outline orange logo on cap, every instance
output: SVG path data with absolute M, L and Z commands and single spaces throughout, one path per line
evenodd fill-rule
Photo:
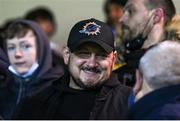
M 91 35 L 98 35 L 99 32 L 100 34 L 100 30 L 101 26 L 96 24 L 95 22 L 91 22 L 87 23 L 84 27 L 83 25 L 83 29 L 78 32 L 88 34 L 88 36 Z

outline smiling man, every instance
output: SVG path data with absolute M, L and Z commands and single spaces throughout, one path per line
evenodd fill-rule
M 67 63 L 69 66 L 69 71 L 71 72 L 72 76 L 71 80 L 70 81 L 70 87 L 79 89 L 86 88 L 90 88 L 100 86 L 104 81 L 108 79 L 111 73 L 112 69 L 112 65 L 114 62 L 114 61 L 116 54 L 117 53 L 113 52 L 108 53 L 105 51 L 99 46 L 95 44 L 91 43 L 85 43 L 81 45 L 78 50 L 73 53 L 69 55 L 68 54 L 69 58 L 67 58 Z
M 67 66 L 67 70 L 63 77 L 57 81 L 50 87 L 44 90 L 39 94 L 24 100 L 21 106 L 17 111 L 15 115 L 15 119 L 127 119 L 128 103 L 128 99 L 131 89 L 121 85 L 114 74 L 112 74 L 112 68 L 116 58 L 117 53 L 114 49 L 114 41 L 113 34 L 108 26 L 104 23 L 98 20 L 94 19 L 88 19 L 79 22 L 75 24 L 70 33 L 68 40 L 67 46 L 64 50 L 64 56 L 63 54 L 64 61 Z

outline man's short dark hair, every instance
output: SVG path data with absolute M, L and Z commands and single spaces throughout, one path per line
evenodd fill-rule
M 147 8 L 151 10 L 151 9 L 158 8 L 162 8 L 164 11 L 165 20 L 165 24 L 167 24 L 172 18 L 176 13 L 176 9 L 172 0 L 145 0 L 145 4 Z
M 51 22 L 55 30 L 56 28 L 56 24 L 55 17 L 52 11 L 46 7 L 38 7 L 36 8 L 31 10 L 27 12 L 24 18 L 28 20 L 30 20 L 38 22 L 39 19 L 42 19 L 47 20 Z
M 104 10 L 105 14 L 108 14 L 109 12 L 109 5 L 114 4 L 116 4 L 120 6 L 124 7 L 127 1 L 128 0 L 106 0 L 104 4 Z
M 110 19 L 109 12 L 110 12 L 109 7 L 110 5 L 115 4 L 123 8 L 124 7 L 128 0 L 106 0 L 104 3 L 104 4 L 103 8 L 104 12 L 105 15 L 107 20 L 106 21 L 107 24 L 111 26 L 112 24 L 112 20 Z

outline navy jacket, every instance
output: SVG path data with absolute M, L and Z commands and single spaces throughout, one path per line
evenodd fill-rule
M 172 119 L 170 120 L 176 119 L 180 119 L 180 85 L 174 85 L 176 86 L 171 86 L 162 88 L 154 91 L 148 94 L 139 100 L 133 107 L 131 111 L 130 118 L 133 119 L 154 119 L 163 120 L 163 119 L 167 120 Z

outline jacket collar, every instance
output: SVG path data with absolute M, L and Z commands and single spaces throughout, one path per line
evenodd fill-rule
M 104 84 L 104 86 L 110 87 L 114 87 L 120 84 L 120 83 L 117 76 L 113 71 L 110 77 Z

